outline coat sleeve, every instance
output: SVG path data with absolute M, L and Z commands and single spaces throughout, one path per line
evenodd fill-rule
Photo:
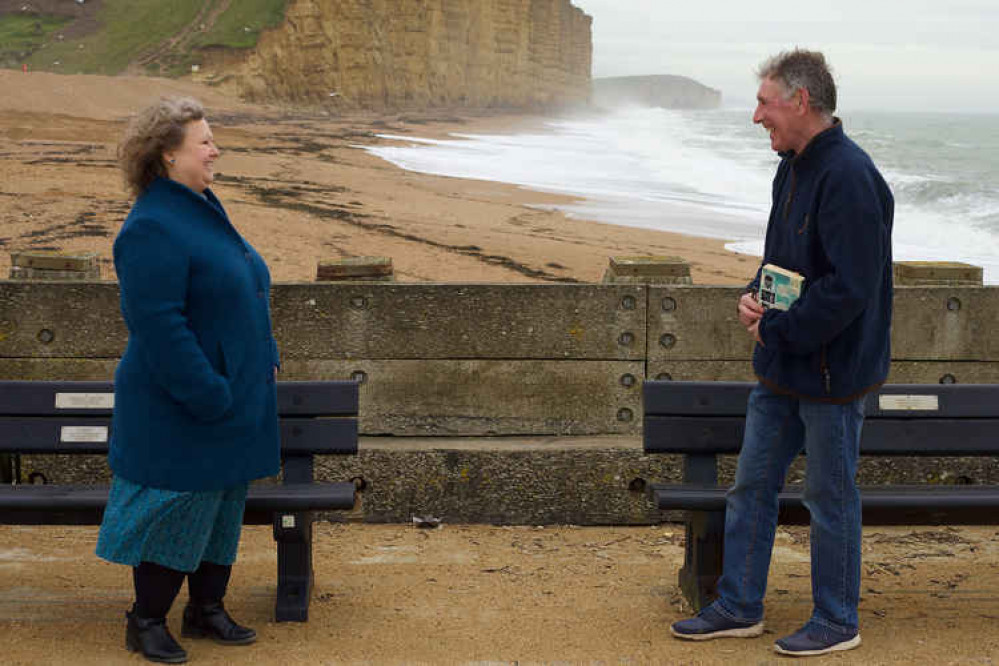
M 130 220 L 115 242 L 113 252 L 120 290 L 123 315 L 136 347 L 141 353 L 146 368 L 155 383 L 181 404 L 197 419 L 211 421 L 222 417 L 233 403 L 231 390 L 226 379 L 214 370 L 188 323 L 185 303 L 188 283 L 189 257 L 171 233 L 157 221 L 146 217 Z
M 762 271 L 763 263 L 757 270 L 753 279 L 748 283 L 744 289 L 744 293 L 749 293 L 756 294 L 759 290 L 760 276 Z
M 794 354 L 810 354 L 832 341 L 864 311 L 873 296 L 879 292 L 890 252 L 889 224 L 874 170 L 857 165 L 844 166 L 828 175 L 822 186 L 817 218 L 817 230 L 822 248 L 831 270 L 808 285 L 802 297 L 787 311 L 768 310 L 760 326 L 760 335 L 766 347 Z

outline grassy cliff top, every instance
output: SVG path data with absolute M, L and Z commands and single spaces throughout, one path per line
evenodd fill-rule
M 172 76 L 184 75 L 200 60 L 200 48 L 248 49 L 255 46 L 262 31 L 281 24 L 288 0 L 88 0 L 84 3 L 52 0 L 33 0 L 24 11 L 25 3 L 0 1 L 0 66 L 18 68 L 27 63 L 30 69 L 71 74 L 80 73 L 92 74 L 147 73 Z

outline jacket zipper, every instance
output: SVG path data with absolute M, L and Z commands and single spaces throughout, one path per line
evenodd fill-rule
M 821 346 L 820 361 L 820 369 L 823 380 L 825 392 L 827 395 L 831 395 L 831 375 L 827 361 L 827 349 L 825 345 Z
M 788 219 L 796 187 L 796 171 L 793 164 L 790 168 L 790 185 L 783 208 L 783 215 L 784 221 Z

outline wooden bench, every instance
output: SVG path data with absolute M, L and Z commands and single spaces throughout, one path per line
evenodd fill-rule
M 252 484 L 247 498 L 245 524 L 272 524 L 278 551 L 277 621 L 307 621 L 313 579 L 312 558 L 312 513 L 317 510 L 348 510 L 354 507 L 357 492 L 353 482 L 315 483 L 312 463 L 316 454 L 357 454 L 358 439 L 358 383 L 351 381 L 277 382 L 281 437 L 282 477 L 281 484 Z M 113 384 L 109 382 L 0 381 L 0 454 L 106 454 L 113 406 Z M 17 477 L 13 485 L 0 486 L 0 523 L 30 525 L 100 524 L 108 496 L 109 486 L 53 485 L 22 484 Z
M 687 510 L 685 562 L 679 574 L 679 586 L 697 611 L 716 597 L 715 585 L 721 573 L 726 488 L 718 485 L 717 455 L 738 453 L 741 447 L 747 401 L 754 383 L 646 381 L 644 385 L 644 450 L 650 454 L 683 454 L 683 484 L 649 484 L 653 499 L 660 510 Z M 952 385 L 886 385 L 868 396 L 861 445 L 861 455 L 892 456 L 999 456 L 999 385 Z M 922 485 L 860 486 L 864 525 L 906 524 L 923 525 L 954 524 L 999 524 L 999 485 Z M 779 522 L 807 525 L 808 513 L 802 503 L 800 488 L 787 488 L 779 496 Z

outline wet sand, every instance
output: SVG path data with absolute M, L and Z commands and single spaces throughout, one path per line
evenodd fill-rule
M 366 153 L 361 146 L 379 143 L 378 133 L 440 138 L 452 131 L 501 132 L 538 125 L 538 118 L 446 112 L 346 117 L 244 104 L 198 84 L 142 78 L 71 76 L 0 71 L 0 84 L 7 92 L 0 104 L 0 276 L 8 273 L 10 251 L 49 249 L 96 252 L 104 260 L 103 277 L 114 279 L 110 245 L 131 205 L 115 163 L 115 150 L 127 117 L 162 92 L 192 94 L 204 100 L 222 152 L 215 189 L 237 227 L 264 256 L 276 281 L 313 281 L 319 260 L 372 255 L 392 257 L 398 280 L 449 282 L 600 281 L 611 255 L 679 255 L 690 261 L 695 282 L 706 284 L 742 284 L 755 269 L 756 259 L 725 251 L 723 241 L 596 223 L 537 208 L 573 200 L 498 183 L 440 177 L 407 172 Z M 663 216 L 688 214 L 664 208 Z

